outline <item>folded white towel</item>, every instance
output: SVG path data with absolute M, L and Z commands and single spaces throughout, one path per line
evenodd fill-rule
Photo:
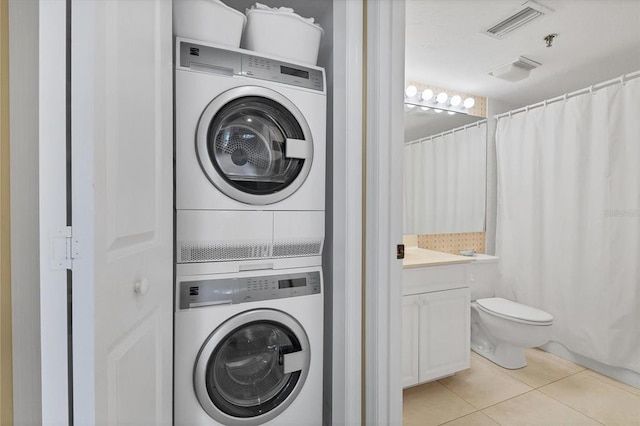
M 285 13 L 294 15 L 307 22 L 314 25 L 320 27 L 320 25 L 316 23 L 314 17 L 308 18 L 303 17 L 296 13 L 293 8 L 287 7 L 272 8 L 268 6 L 257 2 L 246 11 L 255 9 L 260 10 L 266 10 L 278 13 Z

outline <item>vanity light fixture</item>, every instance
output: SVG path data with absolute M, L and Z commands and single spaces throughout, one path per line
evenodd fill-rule
M 472 97 L 468 97 L 464 98 L 465 94 L 459 94 L 449 95 L 446 91 L 433 87 L 430 88 L 423 85 L 410 84 L 405 89 L 405 105 L 407 105 L 407 109 L 412 109 L 419 106 L 422 111 L 426 111 L 431 110 L 437 113 L 448 110 L 450 114 L 459 113 L 464 114 L 468 114 L 470 109 L 474 107 L 476 100 Z
M 416 86 L 412 85 L 411 85 L 407 87 L 405 91 L 405 95 L 409 98 L 413 98 L 417 94 L 418 90 Z
M 463 104 L 464 108 L 469 109 L 473 108 L 475 104 L 475 100 L 473 98 L 469 97 L 465 99 Z
M 427 89 L 423 91 L 421 97 L 423 101 L 428 101 L 432 99 L 434 95 L 434 93 L 431 89 Z
M 441 92 L 437 95 L 436 100 L 436 102 L 439 104 L 443 104 L 448 100 L 448 96 L 446 92 Z

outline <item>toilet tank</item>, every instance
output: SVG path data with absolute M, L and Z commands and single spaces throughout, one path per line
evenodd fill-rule
M 468 264 L 469 281 L 471 294 L 471 300 L 475 300 L 481 298 L 494 297 L 499 278 L 498 261 L 499 257 L 483 254 L 477 254 L 473 257 L 476 261 Z

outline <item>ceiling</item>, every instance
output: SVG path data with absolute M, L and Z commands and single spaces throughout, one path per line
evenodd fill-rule
M 474 94 L 501 101 L 513 107 L 523 106 L 587 87 L 640 69 L 640 0 L 535 0 L 553 11 L 515 30 L 500 41 L 480 33 L 517 11 L 526 0 L 406 0 L 406 79 Z M 519 57 L 524 56 L 543 64 L 530 72 L 529 78 L 515 82 L 503 81 L 486 73 Z M 549 33 L 558 33 L 552 47 L 547 47 L 543 39 Z

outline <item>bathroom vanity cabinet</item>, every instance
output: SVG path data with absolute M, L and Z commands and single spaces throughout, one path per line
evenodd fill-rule
M 454 263 L 441 263 L 410 266 L 404 266 L 403 275 L 403 387 L 407 387 L 441 378 L 470 367 L 470 294 L 467 266 L 474 259 L 455 256 Z

